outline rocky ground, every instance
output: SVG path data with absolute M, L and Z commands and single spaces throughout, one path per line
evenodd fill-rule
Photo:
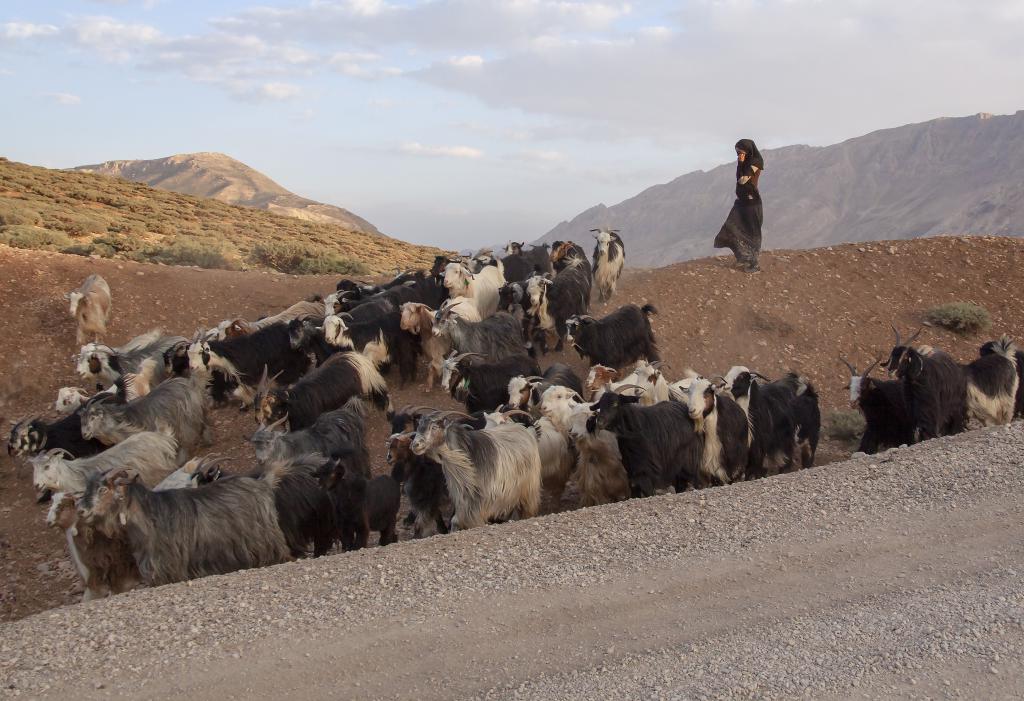
M 816 698 L 1010 698 L 1024 695 L 1024 593 L 1019 582 L 1024 560 L 1024 424 L 1014 424 L 761 481 L 564 513 L 441 537 L 196 581 L 55 610 L 2 625 L 0 675 L 5 694 L 39 698 L 371 698 L 375 699 Z

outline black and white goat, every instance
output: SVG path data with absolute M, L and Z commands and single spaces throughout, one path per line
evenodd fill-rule
M 746 474 L 747 479 L 761 478 L 775 472 L 776 465 L 780 460 L 779 471 L 788 472 L 793 469 L 797 438 L 797 424 L 793 408 L 795 401 L 805 384 L 797 375 L 791 374 L 777 381 L 764 384 L 757 383 L 754 373 L 745 370 L 736 374 L 728 386 L 736 402 L 749 418 L 751 433 Z
M 616 289 L 617 283 L 623 269 L 625 250 L 617 229 L 591 229 L 596 241 L 593 257 L 593 275 L 594 285 L 598 294 L 598 301 L 604 303 L 611 299 Z
M 751 434 L 750 418 L 728 393 L 718 393 L 710 381 L 699 377 L 690 384 L 688 400 L 689 414 L 696 433 L 702 437 L 702 452 L 701 471 L 704 479 L 711 483 L 724 485 L 744 478 L 747 466 Z
M 526 314 L 531 321 L 534 331 L 545 334 L 542 342 L 541 353 L 545 352 L 552 339 L 556 340 L 555 351 L 562 350 L 567 331 L 566 322 L 570 317 L 588 314 L 591 289 L 591 282 L 589 266 L 575 258 L 552 278 L 536 274 L 527 281 L 527 303 Z
M 124 375 L 131 374 L 135 376 L 135 389 L 140 397 L 167 378 L 163 357 L 166 350 L 186 339 L 182 337 L 165 335 L 159 330 L 153 330 L 134 338 L 124 345 L 114 348 L 103 344 L 91 343 L 82 346 L 76 365 L 77 372 L 84 380 L 97 389 L 107 388 Z
M 98 440 L 83 438 L 81 431 L 81 411 L 75 411 L 53 422 L 47 422 L 37 417 L 23 419 L 12 427 L 7 447 L 8 456 L 21 457 L 55 449 L 61 449 L 75 458 L 87 457 L 103 451 L 106 446 Z
M 311 365 L 310 358 L 305 352 L 292 348 L 286 324 L 274 324 L 249 335 L 229 338 L 222 341 L 212 340 L 201 340 L 191 343 L 188 352 L 190 369 L 193 373 L 207 371 L 220 370 L 230 379 L 239 383 L 235 393 L 245 407 L 251 403 L 258 383 L 264 372 L 281 385 L 292 384 L 305 374 Z
M 1014 417 L 1016 401 L 1020 382 L 1019 370 L 1017 362 L 1017 348 L 1009 337 L 1004 336 L 996 341 L 991 341 L 984 346 L 992 351 L 985 353 L 963 367 L 967 383 L 967 397 L 968 415 L 985 426 L 1002 425 L 1010 423 Z
M 658 312 L 651 303 L 640 307 L 628 303 L 599 320 L 587 315 L 572 316 L 566 322 L 567 340 L 590 365 L 602 365 L 618 369 L 642 359 L 651 362 L 660 360 L 655 338 L 650 323 L 650 315 Z
M 581 398 L 583 391 L 581 380 L 569 366 L 561 363 L 554 363 L 545 370 L 541 376 L 516 376 L 509 380 L 508 387 L 508 397 L 507 408 L 512 409 L 517 409 L 531 413 L 535 418 L 539 417 L 539 406 L 546 390 L 553 386 L 565 386 L 574 392 Z
M 94 438 L 107 445 L 116 444 L 135 434 L 146 431 L 160 432 L 172 436 L 178 444 L 178 463 L 182 464 L 194 454 L 200 446 L 209 444 L 211 436 L 207 418 L 207 408 L 204 390 L 198 382 L 190 378 L 172 378 L 158 386 L 147 395 L 123 404 L 100 400 L 90 402 L 82 411 L 81 425 L 82 437 L 90 439 Z
M 455 400 L 465 403 L 468 412 L 485 411 L 492 411 L 503 405 L 508 397 L 509 382 L 514 376 L 535 376 L 540 374 L 540 369 L 535 360 L 524 354 L 508 356 L 496 361 L 492 361 L 482 358 L 478 354 L 466 353 L 456 354 L 454 353 L 444 361 L 442 376 L 442 386 L 446 388 Z
M 851 407 L 859 410 L 865 419 L 865 429 L 856 451 L 871 455 L 886 449 L 912 444 L 913 440 L 913 428 L 907 408 L 902 382 L 898 380 L 882 380 L 871 377 L 871 373 L 882 359 L 877 359 L 860 374 L 852 364 L 841 358 L 851 374 L 849 385 Z
M 416 434 L 414 430 L 393 433 L 387 441 L 386 461 L 391 467 L 391 476 L 400 483 L 409 503 L 414 536 L 418 538 L 449 531 L 444 514 L 450 509 L 448 493 L 444 474 L 439 463 L 425 455 L 415 455 L 410 446 Z
M 585 252 L 581 246 L 571 241 L 554 241 L 552 245 L 550 257 L 552 263 L 552 267 L 555 273 L 560 272 L 570 265 L 580 265 L 586 273 L 588 279 L 592 279 L 593 272 L 590 262 L 587 258 Z
M 1014 415 L 1017 417 L 1024 417 L 1024 350 L 1017 350 L 1015 354 L 1016 366 L 1018 377 L 1018 385 L 1015 398 L 1014 409 Z M 998 341 L 989 341 L 982 345 L 978 352 L 981 356 L 997 354 Z
M 460 423 L 455 418 L 463 415 L 446 412 L 427 415 L 420 419 L 416 434 L 409 447 L 413 453 L 430 457 L 441 464 L 454 510 L 451 525 L 452 530 L 467 529 L 485 525 L 489 520 L 508 518 L 516 511 L 521 518 L 531 518 L 537 514 L 540 502 L 541 480 L 541 464 L 537 441 L 530 429 L 515 423 L 507 423 L 488 428 L 475 430 Z
M 920 334 L 920 330 L 904 343 L 894 326 L 895 344 L 888 359 L 884 364 L 890 375 L 894 375 L 902 382 L 906 404 L 912 427 L 912 443 L 941 436 L 957 434 L 965 430 L 968 416 L 967 389 L 967 379 L 962 367 L 946 353 L 926 347 L 918 348 L 911 345 Z
M 672 487 L 680 493 L 688 486 L 701 485 L 702 443 L 695 430 L 686 405 L 673 401 L 661 402 L 651 406 L 640 406 L 637 398 L 606 391 L 593 406 L 594 414 L 588 421 L 588 430 L 593 433 L 605 429 L 616 436 L 623 464 L 628 477 L 631 497 L 651 497 L 656 490 Z
M 417 367 L 417 359 L 420 352 L 420 341 L 418 337 L 403 329 L 401 323 L 402 314 L 399 310 L 382 315 L 371 321 L 358 322 L 343 318 L 348 315 L 333 315 L 326 318 L 323 323 L 324 341 L 332 347 L 358 351 L 371 358 L 378 367 L 393 363 L 398 366 L 401 385 L 415 380 Z
M 286 417 L 290 430 L 299 430 L 313 425 L 321 414 L 340 408 L 353 397 L 362 397 L 371 401 L 382 411 L 388 405 L 388 391 L 387 384 L 370 359 L 359 353 L 347 351 L 332 356 L 322 365 L 305 376 L 288 388 L 270 388 L 266 374 L 259 384 L 255 401 L 256 420 L 260 423 L 269 424 Z
M 76 337 L 79 344 L 83 343 L 88 337 L 97 338 L 105 334 L 111 307 L 111 294 L 109 286 L 105 280 L 98 274 L 90 274 L 79 288 L 65 295 L 70 305 L 69 310 L 70 314 L 76 321 Z

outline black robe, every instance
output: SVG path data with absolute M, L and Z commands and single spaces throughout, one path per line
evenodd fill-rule
M 728 248 L 732 250 L 738 262 L 749 267 L 756 267 L 761 246 L 763 217 L 762 202 L 757 186 L 758 177 L 763 167 L 763 159 L 752 141 L 745 139 L 737 143 L 736 148 L 744 150 L 748 155 L 744 163 L 737 163 L 736 178 L 736 199 L 730 212 L 714 241 L 714 248 Z M 739 181 L 745 176 L 750 177 L 744 184 Z

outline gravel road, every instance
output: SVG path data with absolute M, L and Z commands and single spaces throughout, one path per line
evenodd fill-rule
M 0 682 L 8 695 L 73 698 L 403 698 L 640 699 L 840 697 L 845 698 L 1024 698 L 1024 424 L 1015 424 L 753 483 L 587 509 L 437 538 L 207 579 L 49 611 L 0 627 Z

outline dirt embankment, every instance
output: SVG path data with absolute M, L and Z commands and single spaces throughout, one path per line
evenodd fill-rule
M 969 300 L 985 306 L 993 317 L 992 335 L 1024 331 L 1024 240 L 988 238 L 936 238 L 904 242 L 860 244 L 819 250 L 766 252 L 761 275 L 750 276 L 728 269 L 724 258 L 701 260 L 660 269 L 627 271 L 612 305 L 594 310 L 598 315 L 626 302 L 653 302 L 660 310 L 653 323 L 671 377 L 690 366 L 706 374 L 720 373 L 738 362 L 772 376 L 793 368 L 816 383 L 825 409 L 846 406 L 845 374 L 835 358 L 842 351 L 860 365 L 891 345 L 890 320 L 903 329 L 917 328 L 923 311 L 944 301 Z M 77 384 L 72 359 L 78 349 L 62 295 L 93 271 L 102 274 L 112 286 L 115 307 L 107 341 L 116 344 L 156 326 L 185 335 L 234 314 L 251 318 L 278 310 L 302 298 L 334 289 L 334 277 L 296 277 L 265 273 L 201 270 L 81 258 L 0 248 L 0 335 L 6 342 L 0 363 L 0 417 L 10 420 L 50 411 L 58 387 Z M 0 457 L 0 617 L 10 619 L 78 600 L 78 585 L 65 555 L 63 540 L 44 526 L 44 508 L 34 504 L 28 469 L 15 466 L 6 455 Z M 246 438 L 255 426 L 251 417 L 228 409 L 214 413 L 215 452 L 230 456 L 236 469 L 252 464 Z M 922 338 L 964 360 L 974 357 L 981 338 L 962 339 L 944 331 L 927 328 Z M 437 392 L 427 395 L 421 385 L 395 390 L 394 401 L 455 408 L 450 399 Z M 380 415 L 371 415 L 369 440 L 377 472 L 383 470 L 383 444 L 387 431 Z M 847 455 L 849 446 L 826 444 L 819 453 L 819 464 Z M 543 366 L 560 359 L 584 372 L 580 359 L 565 354 L 545 357 Z M 560 508 L 576 506 L 571 490 Z

